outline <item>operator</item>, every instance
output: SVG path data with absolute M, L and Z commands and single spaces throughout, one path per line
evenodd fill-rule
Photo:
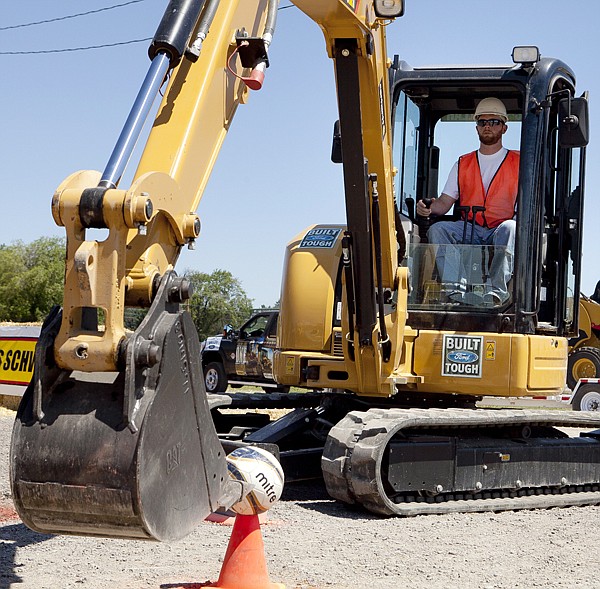
M 482 99 L 477 105 L 474 116 L 480 144 L 479 149 L 460 157 L 453 167 L 440 197 L 432 200 L 429 207 L 420 199 L 417 204 L 416 213 L 423 217 L 445 215 L 458 200 L 460 205 L 469 207 L 468 216 L 462 213 L 463 219 L 456 221 L 440 221 L 431 225 L 428 232 L 429 243 L 449 245 L 438 255 L 437 262 L 443 283 L 453 283 L 457 291 L 452 299 L 469 301 L 466 297 L 466 277 L 461 276 L 460 251 L 449 246 L 461 243 L 466 230 L 465 242 L 477 245 L 491 245 L 495 247 L 505 247 L 505 255 L 494 255 L 491 263 L 489 282 L 483 295 L 483 305 L 500 305 L 510 298 L 507 285 L 512 275 L 516 226 L 515 218 L 520 152 L 503 148 L 502 138 L 507 130 L 507 112 L 504 103 L 496 97 Z M 473 206 L 485 208 L 476 212 L 473 224 Z

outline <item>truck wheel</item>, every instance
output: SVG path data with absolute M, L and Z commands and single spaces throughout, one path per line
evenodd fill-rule
M 600 377 L 600 349 L 593 347 L 582 347 L 576 349 L 570 354 L 568 359 L 567 380 L 567 386 L 573 391 L 578 381 L 583 378 L 596 378 Z
M 227 378 L 223 366 L 218 362 L 211 362 L 205 367 L 204 372 L 206 393 L 215 393 L 224 392 L 228 386 Z
M 573 410 L 580 411 L 600 411 L 600 384 L 592 384 L 588 383 L 580 386 L 573 398 L 572 402 Z

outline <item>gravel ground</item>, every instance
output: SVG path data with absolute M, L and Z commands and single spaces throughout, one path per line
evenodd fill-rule
M 597 555 L 600 544 L 600 507 L 419 517 L 403 519 L 381 519 L 364 512 L 348 508 L 329 499 L 320 484 L 288 485 L 282 500 L 271 511 L 262 528 L 268 569 L 272 581 L 285 584 L 288 589 L 461 589 L 600 588 Z M 173 544 L 43 535 L 30 531 L 19 520 L 12 509 L 8 476 L 8 453 L 14 412 L 0 409 L 0 517 L 0 569 L 0 589 L 12 587 L 44 589 L 61 589 L 85 587 L 96 589 L 198 589 L 203 582 L 217 579 L 231 530 L 230 526 L 204 522 L 188 538 Z

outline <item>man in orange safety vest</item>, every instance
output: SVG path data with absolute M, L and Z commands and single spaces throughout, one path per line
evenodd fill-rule
M 417 203 L 416 213 L 424 217 L 444 215 L 458 202 L 462 210 L 462 220 L 431 223 L 428 233 L 429 243 L 444 245 L 438 252 L 437 263 L 442 282 L 453 284 L 452 300 L 475 305 L 492 306 L 504 305 L 510 298 L 508 283 L 512 275 L 516 226 L 515 217 L 520 156 L 518 151 L 509 150 L 502 146 L 502 138 L 507 129 L 508 116 L 504 103 L 497 98 L 489 97 L 478 102 L 474 116 L 480 144 L 479 149 L 460 157 L 452 169 L 441 195 L 428 206 L 421 200 Z M 464 266 L 461 262 L 459 248 L 454 247 L 462 242 L 482 246 L 493 246 L 496 253 L 492 259 L 484 292 L 477 294 L 468 292 Z

